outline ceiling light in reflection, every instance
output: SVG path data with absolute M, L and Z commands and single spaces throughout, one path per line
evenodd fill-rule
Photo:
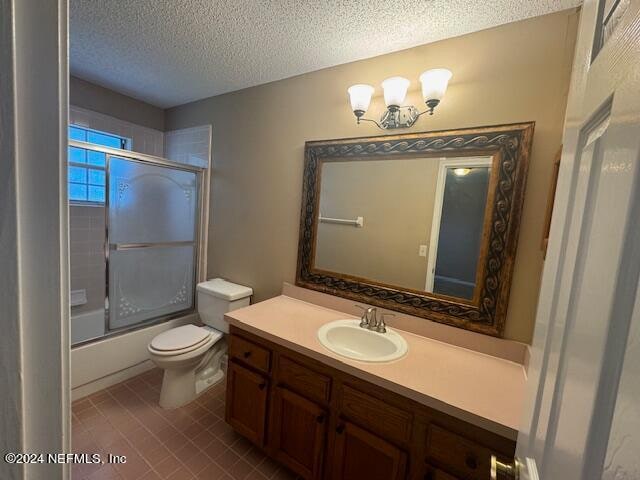
M 469 168 L 455 168 L 453 171 L 456 176 L 464 176 L 468 175 L 471 171 L 471 169 Z

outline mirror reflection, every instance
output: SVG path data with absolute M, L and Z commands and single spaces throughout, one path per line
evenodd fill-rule
M 372 281 L 379 284 L 471 300 L 474 296 L 480 252 L 485 226 L 485 213 L 491 173 L 492 157 L 417 158 L 331 161 L 322 163 L 318 225 L 314 268 Z

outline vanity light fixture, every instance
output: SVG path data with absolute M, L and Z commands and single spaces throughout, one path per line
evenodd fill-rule
M 421 113 L 415 106 L 403 106 L 410 81 L 405 78 L 397 76 L 388 78 L 382 82 L 385 103 L 387 108 L 379 123 L 374 120 L 363 117 L 369 107 L 374 90 L 372 86 L 364 84 L 358 84 L 351 86 L 348 90 L 352 110 L 357 119 L 358 125 L 362 121 L 372 122 L 382 129 L 409 128 L 416 122 L 419 117 L 427 112 L 431 115 L 444 96 L 452 73 L 446 69 L 439 68 L 426 71 L 421 74 L 419 78 L 422 85 L 422 95 L 427 109 Z

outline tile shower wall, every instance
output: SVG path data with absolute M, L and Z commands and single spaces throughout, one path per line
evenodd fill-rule
M 141 126 L 106 115 L 74 106 L 70 106 L 69 113 L 69 123 L 125 137 L 131 139 L 131 150 L 150 155 L 163 156 L 164 146 L 164 135 L 161 131 Z
M 211 125 L 203 125 L 199 126 L 164 132 L 164 147 L 165 157 L 175 162 L 207 168 L 212 164 L 211 149 L 212 129 Z M 208 229 L 204 228 L 201 233 L 198 255 L 200 263 L 202 269 L 199 280 L 210 278 L 207 267 L 208 247 Z M 203 198 L 203 203 L 205 207 L 201 213 L 201 225 L 209 225 L 209 217 L 210 174 L 205 174 L 202 180 Z
M 164 150 L 166 158 L 176 162 L 207 168 L 209 166 L 211 137 L 211 126 L 209 125 L 195 127 L 165 132 L 164 137 Z
M 105 265 L 104 250 L 105 228 L 105 207 L 84 206 L 70 205 L 70 238 L 71 290 L 86 289 L 87 303 L 84 305 L 72 307 L 72 315 L 104 308 L 105 292 Z

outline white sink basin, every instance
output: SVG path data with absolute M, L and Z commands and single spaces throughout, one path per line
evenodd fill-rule
M 333 352 L 352 359 L 369 362 L 386 362 L 395 360 L 405 355 L 408 349 L 407 343 L 403 337 L 388 327 L 386 334 L 368 330 L 359 326 L 360 320 L 347 319 L 349 320 L 337 320 L 324 325 L 318 329 L 318 338 L 322 345 Z

